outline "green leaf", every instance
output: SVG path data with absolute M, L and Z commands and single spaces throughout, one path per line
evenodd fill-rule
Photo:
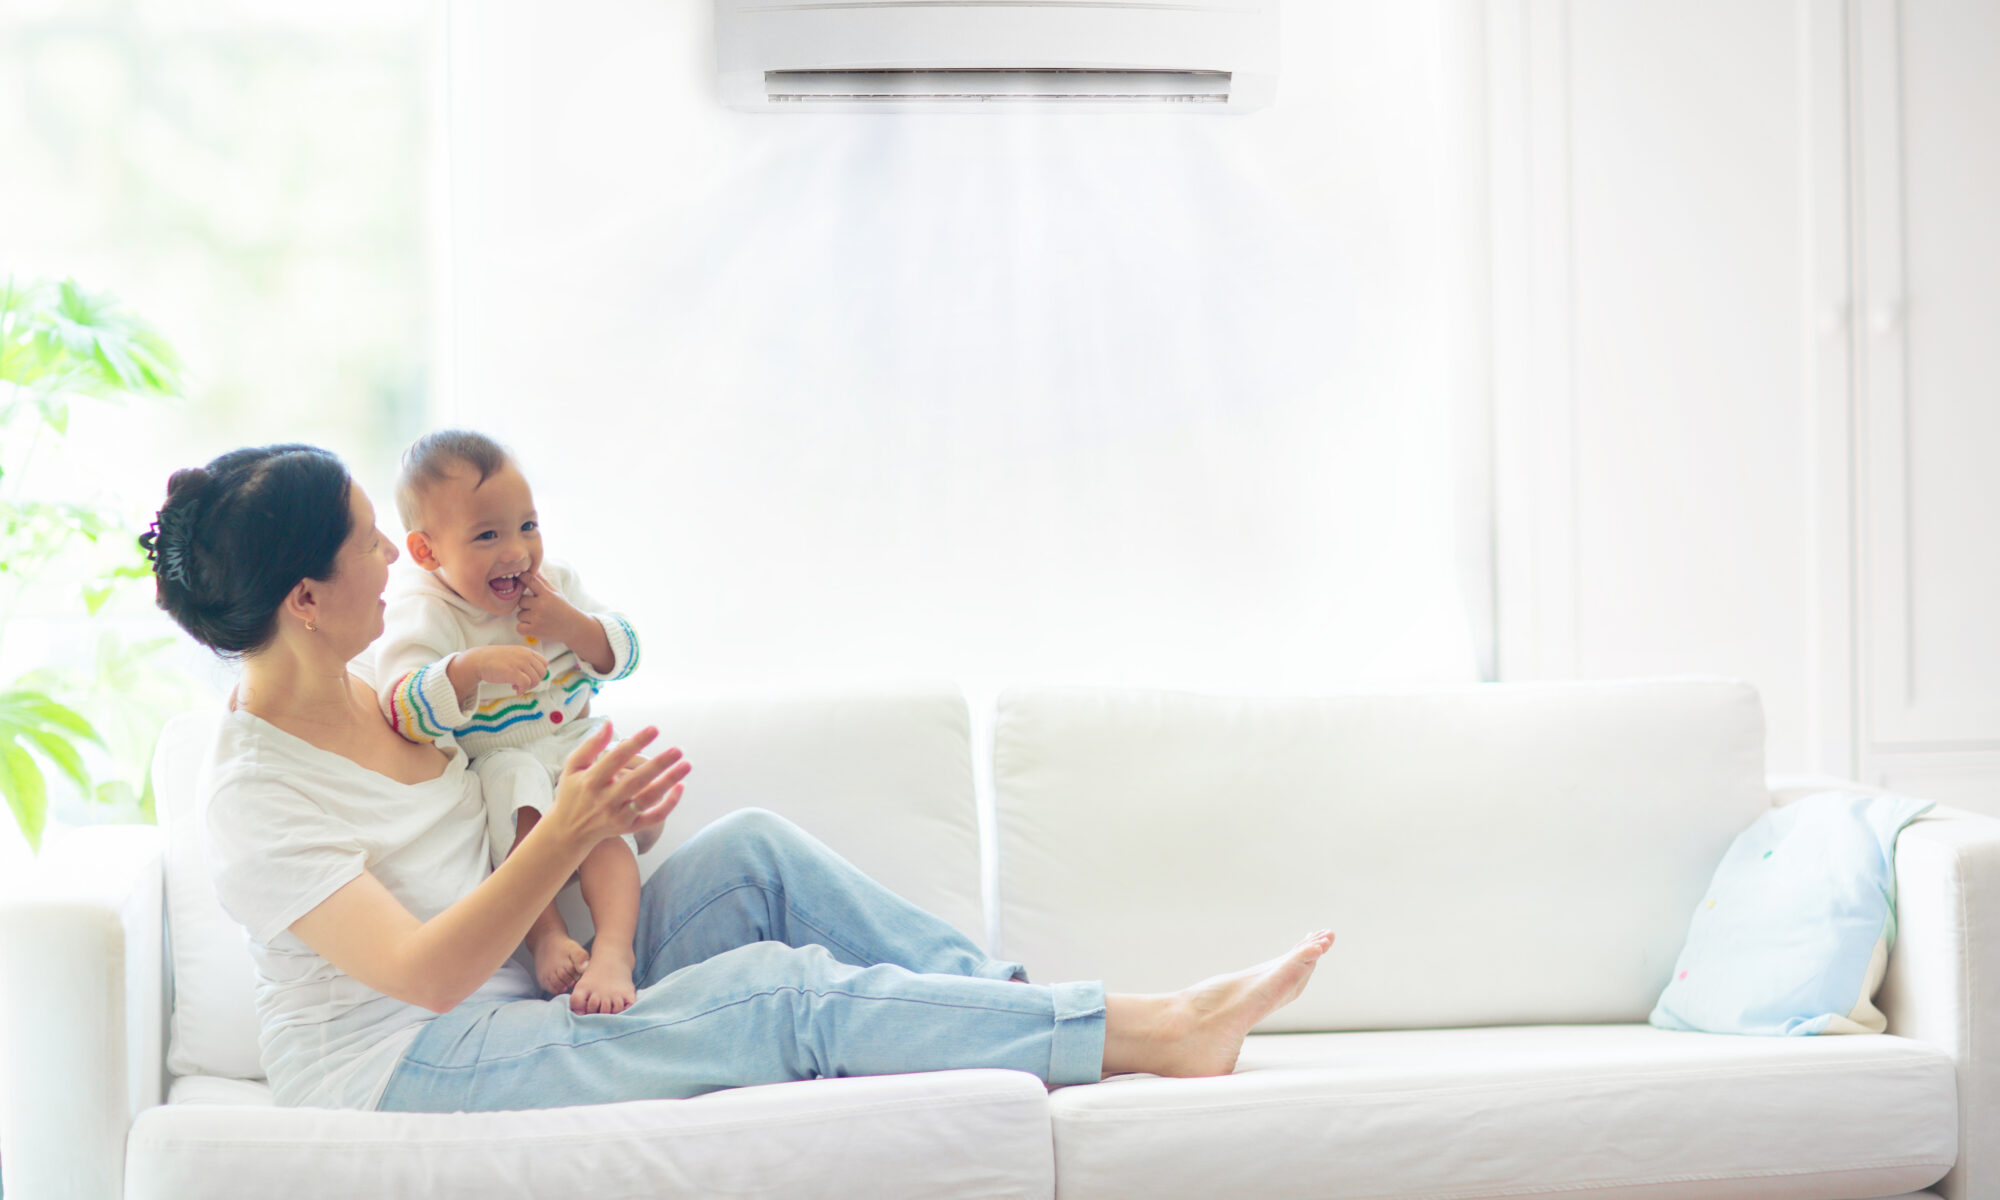
M 8 718 L 41 726 L 34 703 L 19 699 L 18 693 L 35 693 L 88 717 L 90 726 L 102 738 L 103 755 L 84 754 L 96 787 L 86 796 L 119 810 L 119 819 L 155 820 L 149 770 L 163 726 L 169 718 L 197 701 L 191 679 L 157 657 L 181 641 L 170 635 L 127 641 L 108 629 L 98 636 L 94 653 L 23 674 L 15 680 L 10 693 L 0 694 L 0 742 L 9 738 Z
M 84 395 L 116 403 L 129 394 L 169 398 L 181 395 L 180 363 L 163 337 L 141 320 L 118 310 L 114 299 L 87 293 L 72 279 L 52 287 L 38 283 L 18 284 L 10 277 L 0 289 L 0 382 L 9 382 L 42 398 Z M 41 415 L 60 433 L 67 430 L 67 408 L 41 407 Z M 12 402 L 0 412 L 0 422 L 12 415 Z
M 47 695 L 39 691 L 15 688 L 0 693 L 0 721 L 11 719 L 27 721 L 29 706 L 50 699 Z
M 75 784 L 81 794 L 89 796 L 93 789 L 89 773 L 78 751 L 66 738 L 45 729 L 23 729 L 18 736 L 25 744 L 55 765 Z
M 62 281 L 58 301 L 46 315 L 47 326 L 74 364 L 94 366 L 100 383 L 113 392 L 178 394 L 177 364 L 163 339 L 138 319 L 115 311 L 115 302 L 107 296 L 90 296 L 72 280 Z
M 31 849 L 38 852 L 46 816 L 46 787 L 40 768 L 26 752 L 10 741 L 0 741 L 0 790 Z
M 47 725 L 63 729 L 82 739 L 101 745 L 103 741 L 89 721 L 68 707 L 50 701 L 36 709 L 36 713 Z
M 0 721 L 10 721 L 23 727 L 59 729 L 97 745 L 102 745 L 102 740 L 89 722 L 73 710 L 38 692 L 15 690 L 0 694 Z
M 24 386 L 36 378 L 41 355 L 37 345 L 37 332 L 34 316 L 42 288 L 32 284 L 22 285 L 10 275 L 0 287 L 0 381 Z M 11 414 L 12 404 L 0 411 L 0 419 Z
M 163 337 L 151 329 L 141 327 L 134 332 L 130 349 L 131 356 L 141 372 L 146 390 L 162 396 L 177 396 L 184 386 L 181 377 L 182 367 L 177 356 Z
M 70 407 L 67 401 L 59 395 L 45 395 L 37 398 L 37 405 L 45 423 L 59 435 L 67 435 L 70 411 Z

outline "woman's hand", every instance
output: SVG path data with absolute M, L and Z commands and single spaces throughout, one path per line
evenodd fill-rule
M 659 736 L 656 728 L 650 726 L 607 750 L 613 730 L 608 722 L 577 746 L 568 757 L 550 810 L 542 823 L 553 822 L 578 844 L 586 846 L 660 822 L 675 808 L 683 792 L 682 781 L 692 770 L 677 747 L 645 759 L 639 753 Z
M 664 823 L 663 819 L 647 824 L 634 832 L 636 854 L 643 855 L 650 851 L 660 838 Z
M 635 847 L 636 854 L 643 856 L 658 842 L 662 832 L 665 819 L 664 815 L 641 826 L 634 831 Z M 632 767 L 636 767 L 650 760 L 640 755 L 633 760 Z

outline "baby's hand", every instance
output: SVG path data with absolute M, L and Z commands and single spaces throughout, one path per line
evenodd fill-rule
M 538 569 L 525 576 L 526 587 L 517 608 L 517 631 L 531 640 L 549 640 L 567 644 L 575 640 L 573 631 L 578 628 L 578 622 L 590 620 L 578 609 Z
M 462 652 L 472 660 L 479 681 L 510 687 L 516 695 L 522 695 L 535 688 L 547 678 L 547 661 L 542 655 L 527 647 L 507 646 L 488 646 Z

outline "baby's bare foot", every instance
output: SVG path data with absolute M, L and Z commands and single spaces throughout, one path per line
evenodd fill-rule
M 630 954 L 620 955 L 611 950 L 600 947 L 592 956 L 571 994 L 571 1009 L 576 1014 L 602 1013 L 613 1014 L 622 1012 L 636 1001 L 636 991 L 632 976 L 634 961 Z
M 1204 980 L 1176 994 L 1184 1030 L 1161 1074 L 1179 1076 L 1227 1075 L 1233 1071 L 1245 1037 L 1255 1025 L 1302 993 L 1316 966 L 1335 938 L 1331 931 L 1321 930 L 1304 939 L 1287 954 L 1245 970 Z
M 538 982 L 549 995 L 554 996 L 569 992 L 583 974 L 589 962 L 589 955 L 581 945 L 568 936 L 553 936 L 544 938 L 532 948 Z

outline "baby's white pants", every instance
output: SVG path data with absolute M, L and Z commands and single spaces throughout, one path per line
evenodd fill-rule
M 497 868 L 514 845 L 518 812 L 525 807 L 544 814 L 551 805 L 556 782 L 570 753 L 603 723 L 600 718 L 589 718 L 558 729 L 525 745 L 488 750 L 470 761 L 481 783 L 487 819 L 491 864 Z

